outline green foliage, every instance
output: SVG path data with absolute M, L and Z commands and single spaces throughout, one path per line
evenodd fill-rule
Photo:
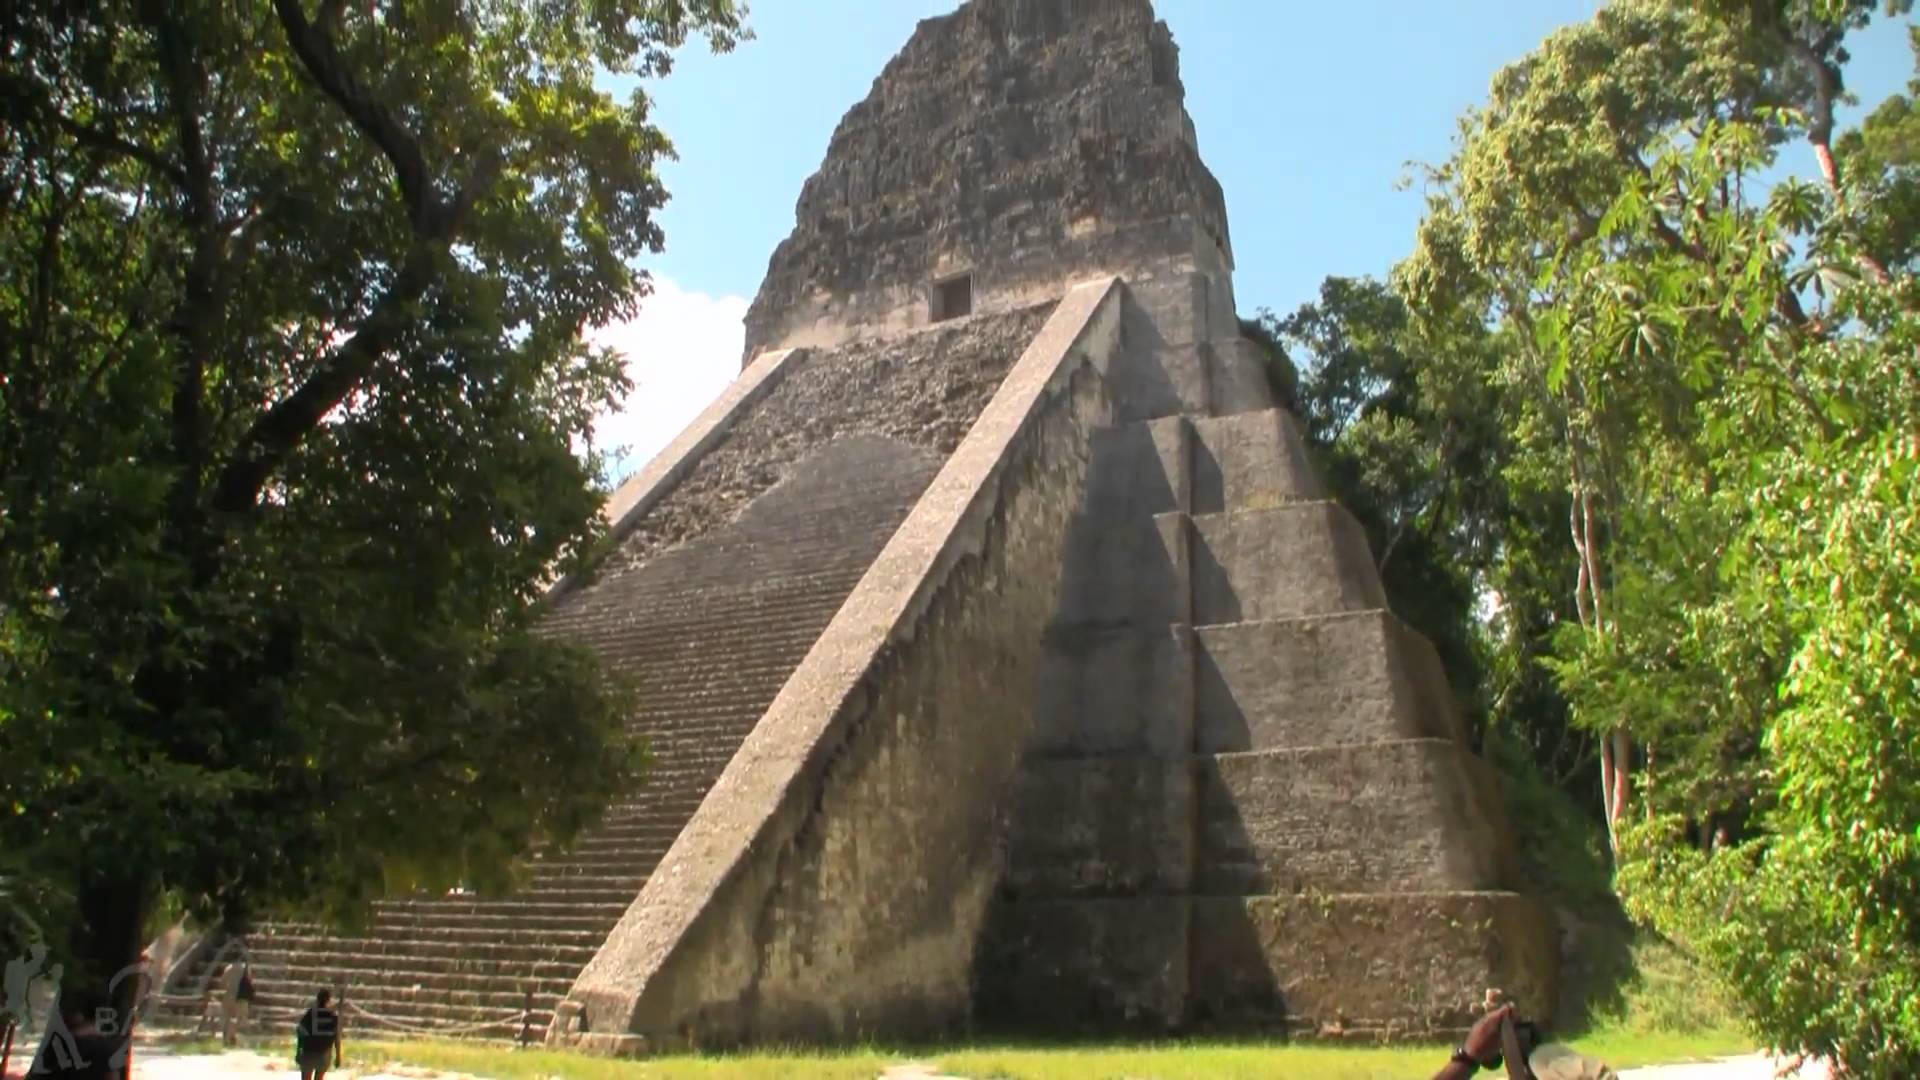
M 1527 883 L 1558 907 L 1588 921 L 1617 917 L 1618 905 L 1613 893 L 1612 870 L 1605 848 L 1604 834 L 1597 822 L 1538 766 L 1525 746 L 1511 739 L 1498 738 L 1490 740 L 1485 753 L 1501 774 L 1503 791 Z
M 1416 252 L 1394 279 L 1420 322 L 1485 318 L 1502 347 L 1488 374 L 1515 447 L 1503 472 L 1511 532 L 1539 541 L 1551 490 L 1565 494 L 1561 548 L 1573 549 L 1575 617 L 1545 627 L 1548 671 L 1583 729 L 1632 735 L 1638 824 L 1621 835 L 1618 886 L 1630 909 L 1700 959 L 1762 1036 L 1779 1046 L 1831 1056 L 1848 1075 L 1895 1078 L 1920 1072 L 1920 1013 L 1914 1008 L 1920 939 L 1910 908 L 1920 889 L 1920 791 L 1909 726 L 1920 681 L 1910 598 L 1920 541 L 1914 526 L 1920 288 L 1913 279 L 1914 190 L 1908 98 L 1886 102 L 1860 132 L 1834 136 L 1832 111 L 1844 90 L 1845 34 L 1872 15 L 1874 3 L 1688 4 L 1621 0 L 1497 77 L 1489 105 L 1467 116 L 1456 156 L 1436 170 Z M 1754 179 L 1795 136 L 1809 141 L 1820 180 L 1763 187 Z M 1523 541 L 1503 550 L 1516 556 L 1544 551 Z
M 144 916 L 169 892 L 202 917 L 237 919 L 287 903 L 347 913 L 386 886 L 503 882 L 510 859 L 535 841 L 567 838 L 628 783 L 640 761 L 621 733 L 621 693 L 580 650 L 535 633 L 535 603 L 552 568 L 579 565 L 600 530 L 594 460 L 575 455 L 594 413 L 628 388 L 618 358 L 580 345 L 580 330 L 629 314 L 643 282 L 630 263 L 662 242 L 652 214 L 665 197 L 652 165 L 669 148 L 638 95 L 623 104 L 594 89 L 597 70 L 660 72 L 689 33 L 726 47 L 741 30 L 733 0 L 569 4 L 120 3 L 25 2 L 0 23 L 6 139 L 0 143 L 0 755 L 0 851 L 74 895 L 80 959 L 110 967 L 131 957 Z

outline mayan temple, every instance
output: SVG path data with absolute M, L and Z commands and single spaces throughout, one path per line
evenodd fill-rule
M 540 854 L 525 888 L 507 897 L 441 896 L 384 901 L 364 938 L 291 923 L 262 926 L 248 941 L 264 1007 L 289 1008 L 321 984 L 345 993 L 352 1023 L 544 1039 L 606 1053 L 1013 1031 L 1053 1034 L 1230 1030 L 1324 1036 L 1434 1037 L 1466 1026 L 1491 987 L 1550 1014 L 1557 971 L 1556 931 L 1544 907 L 1523 893 L 1497 775 L 1474 755 L 1433 648 L 1391 614 L 1362 529 L 1321 491 L 1292 416 L 1274 406 L 1259 348 L 1238 334 L 1225 196 L 1199 156 L 1171 37 L 1146 0 L 972 0 L 953 14 L 925 21 L 838 127 L 748 315 L 744 370 L 724 394 L 612 498 L 618 553 L 592 577 L 555 586 L 547 626 L 590 644 L 643 688 L 634 726 L 656 755 L 646 783 L 573 849 Z

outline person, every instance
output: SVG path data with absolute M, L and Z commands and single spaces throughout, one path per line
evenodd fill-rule
M 237 1044 L 237 1029 L 245 1020 L 251 994 L 250 985 L 248 998 L 242 998 L 241 991 L 246 975 L 245 964 L 232 962 L 222 969 L 219 982 L 223 1045 L 232 1046 Z
M 1495 1008 L 1476 1023 L 1446 1065 L 1434 1075 L 1434 1080 L 1464 1080 L 1485 1068 L 1500 1068 L 1503 1062 L 1502 1024 L 1513 1018 L 1513 1005 L 1507 1004 Z M 1603 1063 L 1558 1044 L 1545 1044 L 1531 1051 L 1524 1066 L 1519 1070 L 1508 1069 L 1511 1074 L 1536 1080 L 1618 1080 L 1617 1074 Z
M 240 979 L 236 991 L 238 1022 L 244 1026 L 250 1018 L 251 1007 L 256 997 L 256 988 L 251 973 L 250 961 L 243 960 Z
M 321 988 L 316 995 L 315 1004 L 303 1013 L 296 1026 L 296 1064 L 303 1080 L 323 1080 L 329 1067 L 340 1068 L 342 1061 L 341 1035 L 338 1015 L 330 1006 L 331 995 L 329 990 Z

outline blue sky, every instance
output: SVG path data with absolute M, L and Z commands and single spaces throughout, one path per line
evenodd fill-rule
M 1421 207 L 1418 191 L 1395 189 L 1408 161 L 1444 160 L 1462 110 L 1483 100 L 1492 76 L 1560 26 L 1591 17 L 1599 0 L 1357 0 L 1328 4 L 1281 0 L 1158 0 L 1155 7 L 1173 30 L 1202 155 L 1225 188 L 1236 261 L 1235 292 L 1244 315 L 1264 306 L 1285 312 L 1312 298 L 1325 275 L 1383 274 L 1409 250 Z M 954 10 L 958 0 L 750 0 L 756 38 L 721 56 L 689 46 L 668 77 L 649 84 L 657 119 L 679 154 L 661 170 L 673 199 L 661 214 L 667 250 L 645 262 L 660 286 L 633 324 L 608 330 L 601 339 L 627 350 L 638 387 L 624 414 L 610 420 L 604 437 L 633 447 L 636 465 L 674 435 L 737 371 L 741 315 L 760 282 L 773 248 L 790 230 L 800 185 L 821 163 L 832 130 L 923 18 Z M 1913 67 L 1902 20 L 1882 20 L 1854 42 L 1849 86 L 1868 107 L 1903 87 Z M 1788 150 L 1793 171 L 1811 170 L 1810 154 L 1798 146 Z

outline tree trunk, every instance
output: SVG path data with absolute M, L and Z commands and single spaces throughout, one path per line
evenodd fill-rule
M 1617 856 L 1619 849 L 1618 827 L 1631 791 L 1630 778 L 1631 740 L 1626 730 L 1616 729 L 1602 737 L 1602 785 L 1603 809 L 1608 833 L 1609 851 Z
M 120 1018 L 128 1016 L 142 981 L 131 974 L 146 943 L 143 932 L 153 893 L 150 882 L 137 872 L 113 871 L 90 873 L 79 885 L 76 895 L 76 921 L 70 933 L 70 954 L 74 963 L 61 980 L 63 989 L 82 987 L 111 1000 L 117 1023 L 125 1024 Z M 111 862 L 116 858 L 114 853 L 100 852 L 100 861 Z

